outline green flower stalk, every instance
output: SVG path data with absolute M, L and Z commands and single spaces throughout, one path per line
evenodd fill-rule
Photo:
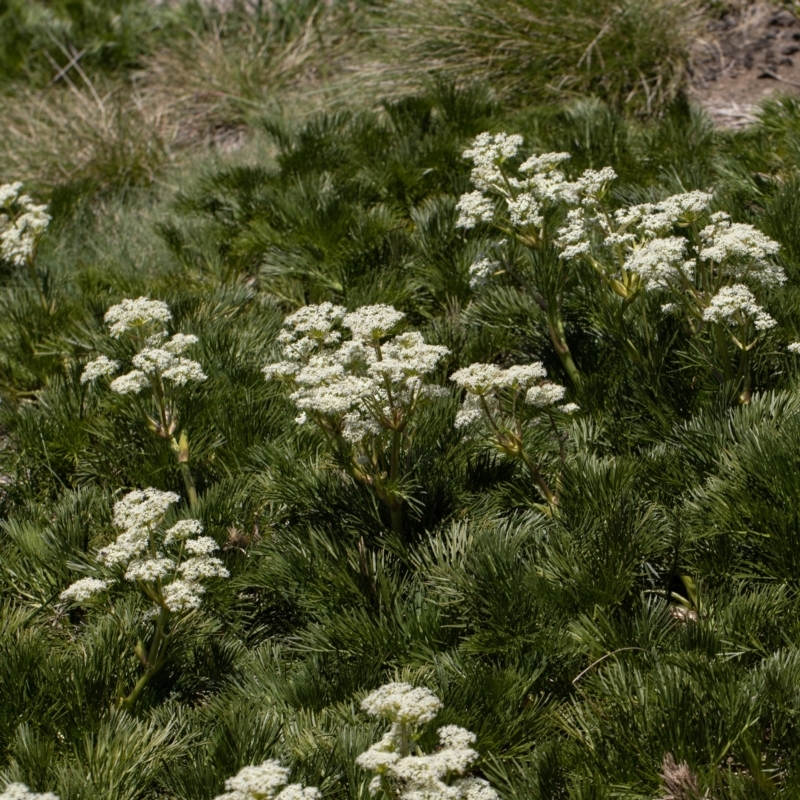
M 166 663 L 169 645 L 190 612 L 200 606 L 205 589 L 202 582 L 211 578 L 225 578 L 230 575 L 220 559 L 212 555 L 219 547 L 211 537 L 200 535 L 204 528 L 198 519 L 182 519 L 168 529 L 164 529 L 163 521 L 169 507 L 181 499 L 176 494 L 149 488 L 129 493 L 114 505 L 114 524 L 122 531 L 115 541 L 99 551 L 96 557 L 96 569 L 103 577 L 87 577 L 78 580 L 60 594 L 63 601 L 79 605 L 88 604 L 115 583 L 123 587 L 130 585 L 153 604 L 149 617 L 152 628 L 149 644 L 139 639 L 134 649 L 144 671 L 130 693 L 117 697 L 117 706 L 127 709 L 132 708 L 150 681 Z
M 285 320 L 285 329 L 279 337 L 285 360 L 264 367 L 265 378 L 283 381 L 290 389 L 290 398 L 301 413 L 295 420 L 298 424 L 313 424 L 325 435 L 351 476 L 374 490 L 378 498 L 390 511 L 393 532 L 402 537 L 402 514 L 411 477 L 411 447 L 420 410 L 430 399 L 447 393 L 443 388 L 425 381 L 449 350 L 442 346 L 426 344 L 419 332 L 406 332 L 389 338 L 405 315 L 388 305 L 364 306 L 349 314 L 342 306 L 325 303 L 301 308 Z M 340 327 L 351 334 L 344 342 Z
M 456 428 L 470 428 L 506 456 L 520 459 L 530 473 L 543 497 L 551 507 L 557 505 L 558 499 L 543 474 L 537 455 L 529 453 L 523 438 L 526 428 L 544 421 L 549 427 L 558 443 L 562 463 L 565 457 L 562 426 L 566 418 L 579 409 L 575 403 L 561 403 L 566 393 L 566 387 L 547 381 L 545 367 L 540 362 L 503 369 L 493 364 L 476 363 L 455 372 L 450 379 L 466 392 L 464 400 L 455 420 Z
M 190 467 L 189 440 L 186 430 L 180 430 L 176 404 L 177 392 L 189 383 L 205 381 L 207 377 L 198 362 L 185 357 L 184 353 L 198 341 L 195 335 L 178 333 L 169 338 L 163 326 L 171 320 L 172 315 L 166 303 L 142 297 L 135 300 L 127 299 L 108 309 L 104 319 L 108 323 L 111 337 L 118 339 L 124 336 L 130 338 L 139 351 L 132 359 L 133 370 L 110 381 L 110 389 L 118 394 L 130 396 L 148 427 L 155 435 L 169 442 L 183 479 L 191 507 L 197 508 L 198 498 L 195 483 Z M 103 355 L 86 365 L 81 377 L 82 383 L 109 377 L 119 370 L 120 363 Z M 149 404 L 142 396 L 149 389 Z

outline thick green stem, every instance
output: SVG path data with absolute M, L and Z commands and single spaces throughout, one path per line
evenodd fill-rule
M 581 385 L 581 375 L 572 357 L 565 335 L 563 320 L 560 313 L 560 309 L 555 302 L 549 302 L 548 307 L 548 326 L 552 343 L 573 386 L 577 388 Z
M 546 482 L 536 466 L 522 448 L 520 449 L 520 456 L 545 497 L 547 501 L 550 505 L 557 505 L 558 501 L 556 497 Z
M 119 697 L 117 703 L 118 707 L 130 710 L 135 704 L 151 679 L 163 666 L 165 662 L 164 654 L 165 646 L 169 637 L 164 630 L 170 613 L 163 607 L 159 615 L 150 649 L 146 659 L 146 666 L 145 671 L 139 679 L 127 697 Z M 143 654 L 137 645 L 137 654 L 141 661 Z
M 194 480 L 189 464 L 189 449 L 188 436 L 184 430 L 180 436 L 180 440 L 177 442 L 173 436 L 171 440 L 172 447 L 176 455 L 177 460 L 185 485 L 191 509 L 194 510 L 198 507 L 198 497 Z

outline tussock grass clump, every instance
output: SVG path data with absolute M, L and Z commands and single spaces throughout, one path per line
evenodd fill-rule
M 597 95 L 611 103 L 644 114 L 661 109 L 675 97 L 685 81 L 689 44 L 705 20 L 699 4 L 691 0 L 487 0 L 443 0 L 434 4 L 410 0 L 396 0 L 387 4 L 380 15 L 386 45 L 400 65 L 461 80 L 487 80 L 506 100 L 520 104 L 580 94 Z

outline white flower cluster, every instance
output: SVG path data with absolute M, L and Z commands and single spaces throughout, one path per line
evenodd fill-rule
M 540 227 L 543 222 L 542 207 L 547 203 L 581 204 L 594 207 L 616 175 L 609 166 L 599 170 L 586 170 L 576 181 L 568 181 L 558 167 L 571 157 L 566 153 L 549 153 L 530 157 L 521 165 L 516 175 L 503 166 L 517 154 L 523 142 L 521 135 L 483 133 L 476 138 L 470 147 L 462 155 L 473 162 L 471 178 L 477 190 L 462 196 L 457 205 L 459 216 L 455 226 L 468 229 L 482 222 L 493 222 L 495 214 L 495 205 L 486 193 L 498 195 L 505 200 L 510 226 L 517 228 Z
M 106 590 L 111 583 L 108 581 L 89 577 L 78 580 L 60 594 L 62 600 L 80 604 L 85 602 L 95 595 Z
M 104 320 L 109 326 L 110 335 L 115 338 L 119 338 L 122 334 L 133 329 L 145 327 L 153 323 L 165 324 L 171 320 L 172 316 L 168 306 L 165 302 L 142 297 L 135 299 L 125 299 L 120 303 L 110 307 L 104 316 Z
M 391 722 L 418 725 L 432 721 L 443 705 L 439 698 L 425 687 L 414 687 L 410 684 L 393 682 L 383 686 L 369 694 L 361 703 L 361 707 L 370 715 L 384 718 Z
M 393 723 L 390 729 L 381 739 L 356 759 L 357 765 L 366 770 L 376 773 L 369 787 L 373 795 L 386 785 L 403 800 L 497 800 L 497 794 L 485 780 L 471 777 L 462 777 L 476 761 L 478 754 L 472 746 L 477 738 L 472 732 L 455 725 L 444 726 L 438 729 L 440 747 L 431 754 L 411 753 L 410 745 L 417 727 L 432 720 L 443 705 L 430 690 L 401 683 L 391 683 L 375 691 L 363 701 L 362 708 L 372 715 L 381 717 Z
M 717 294 L 712 298 L 708 307 L 703 310 L 703 319 L 708 322 L 725 323 L 731 325 L 740 325 L 752 320 L 757 330 L 766 330 L 774 327 L 777 323 L 756 301 L 754 296 L 747 286 L 740 284 L 721 288 Z
M 8 783 L 0 796 L 0 800 L 59 800 L 58 796 L 53 793 L 48 792 L 44 793 L 38 793 L 30 791 L 26 785 L 21 783 Z M 0 187 L 1 192 L 3 187 Z
M 706 211 L 713 197 L 713 193 L 696 190 L 674 195 L 656 203 L 646 203 L 632 206 L 618 210 L 615 214 L 615 219 L 621 228 L 637 227 L 648 234 L 653 235 L 671 231 L 674 225 L 685 225 L 701 217 Z
M 787 348 L 788 351 L 794 354 L 800 354 L 800 342 L 795 342 L 788 345 Z
M 267 760 L 261 764 L 244 767 L 233 777 L 225 781 L 226 793 L 218 796 L 214 800 L 318 800 L 322 796 L 316 787 L 305 787 L 300 784 L 288 784 L 289 770 L 285 768 L 276 760 Z
M 674 285 L 680 287 L 693 280 L 694 274 L 694 261 L 686 259 L 687 240 L 681 237 L 669 236 L 669 237 L 646 240 L 641 246 L 634 247 L 624 264 L 624 270 L 638 274 L 644 285 L 667 289 Z
M 145 584 L 149 598 L 159 598 L 158 603 L 173 613 L 199 607 L 205 589 L 199 581 L 214 577 L 228 577 L 229 573 L 220 559 L 210 555 L 219 548 L 212 538 L 200 536 L 203 528 L 199 520 L 181 520 L 162 534 L 161 524 L 169 507 L 180 499 L 177 494 L 150 488 L 129 493 L 114 505 L 113 523 L 123 531 L 115 541 L 99 551 L 97 560 L 107 568 L 122 566 L 126 568 L 124 576 L 129 582 Z M 60 595 L 63 600 L 78 603 L 86 602 L 93 595 L 108 588 L 110 582 L 91 578 L 83 578 L 70 586 Z M 162 547 L 178 546 L 178 557 L 169 557 L 158 549 L 160 539 Z M 191 557 L 183 558 L 184 553 Z
M 82 384 L 96 380 L 97 378 L 109 376 L 113 374 L 118 370 L 120 365 L 118 361 L 110 359 L 102 354 L 96 359 L 86 364 L 80 378 Z
M 505 369 L 493 364 L 475 363 L 456 371 L 449 378 L 467 393 L 454 421 L 457 428 L 466 427 L 480 422 L 490 415 L 496 424 L 503 415 L 503 399 L 511 396 L 512 402 L 505 405 L 516 406 L 515 399 L 521 394 L 524 398 L 524 403 L 538 409 L 555 408 L 563 413 L 572 413 L 579 408 L 574 403 L 556 406 L 566 392 L 565 387 L 546 380 L 546 370 L 540 361 L 527 365 L 517 365 Z
M 712 216 L 712 224 L 706 227 L 700 234 L 703 245 L 699 253 L 700 258 L 717 264 L 725 262 L 725 270 L 732 278 L 740 280 L 750 278 L 765 286 L 778 286 L 786 282 L 786 277 L 782 268 L 768 259 L 777 254 L 780 248 L 779 244 L 749 224 L 731 223 L 728 215 L 721 212 Z
M 132 359 L 133 370 L 114 379 L 110 384 L 111 390 L 121 395 L 138 394 L 144 389 L 166 380 L 177 386 L 183 386 L 190 382 L 201 382 L 207 378 L 199 363 L 184 356 L 185 351 L 198 341 L 196 335 L 177 333 L 168 339 L 165 330 L 152 331 L 152 326 L 166 324 L 172 317 L 169 307 L 162 301 L 140 297 L 136 299 L 127 299 L 109 308 L 104 317 L 112 337 L 117 338 L 130 331 L 150 332 L 140 350 Z M 80 381 L 85 383 L 114 374 L 120 367 L 120 363 L 103 355 L 85 365 Z
M 405 315 L 389 305 L 364 306 L 348 314 L 343 308 L 327 304 L 305 307 L 286 319 L 287 330 L 277 339 L 283 346 L 284 360 L 263 367 L 264 377 L 288 382 L 292 388 L 290 398 L 301 413 L 297 420 L 298 424 L 314 421 L 355 444 L 399 423 L 396 415 L 409 413 L 419 401 L 436 393 L 436 388 L 424 384 L 423 378 L 435 370 L 439 362 L 449 351 L 445 347 L 427 344 L 417 331 L 397 335 L 385 342 L 380 342 L 397 327 Z M 349 329 L 352 338 L 342 342 L 337 323 Z
M 0 185 L 0 225 L 0 253 L 1 257 L 17 266 L 23 266 L 34 253 L 39 240 L 51 221 L 51 217 L 47 212 L 47 205 L 36 205 L 29 196 L 21 193 L 22 182 Z

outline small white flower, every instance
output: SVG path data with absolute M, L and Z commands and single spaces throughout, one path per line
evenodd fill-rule
M 478 190 L 471 193 L 463 194 L 457 203 L 456 208 L 459 212 L 459 216 L 456 222 L 456 227 L 460 228 L 469 229 L 474 227 L 481 222 L 491 222 L 494 218 L 494 204 Z
M 209 555 L 219 549 L 217 542 L 212 538 L 208 536 L 204 536 L 196 539 L 186 540 L 184 547 L 187 553 L 198 556 L 203 555 Z
M 686 239 L 674 237 L 658 238 L 647 241 L 640 247 L 633 250 L 624 264 L 625 270 L 638 274 L 646 286 L 651 284 L 660 288 L 669 287 L 670 281 L 691 280 L 694 275 L 686 269 L 693 267 L 692 262 L 685 262 Z
M 115 504 L 113 521 L 115 525 L 124 529 L 133 528 L 137 529 L 146 528 L 160 522 L 170 505 L 179 502 L 180 498 L 176 493 L 162 491 L 152 488 L 137 490 L 129 493 Z
M 482 395 L 496 388 L 502 379 L 503 369 L 493 364 L 475 363 L 458 370 L 450 376 L 450 380 L 460 387 L 473 394 Z
M 733 223 L 723 218 L 705 228 L 700 234 L 703 244 L 699 254 L 702 259 L 724 265 L 725 273 L 740 280 L 749 277 L 766 286 L 779 286 L 786 282 L 786 277 L 782 268 L 768 260 L 779 252 L 780 245 L 749 224 Z
M 120 303 L 109 308 L 104 317 L 104 321 L 110 326 L 109 330 L 112 337 L 117 338 L 127 331 L 139 327 L 155 322 L 163 324 L 171 320 L 172 316 L 167 304 L 162 301 L 154 300 L 144 297 L 140 297 L 136 299 L 125 299 Z
M 60 598 L 65 601 L 71 601 L 79 604 L 85 602 L 98 593 L 106 590 L 109 585 L 108 581 L 89 577 L 80 579 L 72 584 L 60 594 Z
M 580 410 L 580 406 L 578 404 L 570 402 L 559 406 L 556 408 L 562 413 L 570 415 Z
M 30 791 L 26 785 L 21 783 L 8 783 L 1 795 L 0 793 L 0 800 L 59 800 L 58 796 L 50 792 L 44 793 L 37 793 Z
M 385 685 L 371 693 L 362 701 L 361 706 L 366 712 L 373 716 L 378 716 L 393 722 L 400 722 L 408 724 L 418 725 L 431 721 L 442 707 L 441 701 L 429 689 L 422 687 L 414 687 L 406 683 L 393 683 Z
M 117 371 L 120 365 L 118 361 L 112 360 L 103 355 L 86 364 L 80 378 L 81 385 L 101 377 L 108 376 Z
M 191 536 L 196 536 L 203 532 L 203 525 L 198 519 L 187 519 L 179 521 L 165 532 L 164 544 L 167 545 L 176 540 L 186 539 Z
M 774 327 L 777 323 L 756 301 L 754 296 L 747 286 L 740 284 L 724 287 L 711 299 L 710 304 L 703 312 L 703 319 L 708 322 L 712 322 L 732 324 L 740 324 L 751 318 L 757 330 L 764 330 Z
M 273 379 L 284 380 L 292 378 L 301 370 L 301 364 L 290 361 L 283 361 L 266 365 L 262 369 L 263 374 L 267 380 Z
M 500 184 L 502 180 L 502 173 L 500 167 L 505 161 L 515 156 L 523 143 L 523 137 L 515 134 L 497 133 L 499 134 L 482 133 L 475 138 L 470 148 L 463 152 L 463 158 L 472 160 L 474 165 L 471 176 L 472 182 L 480 188 L 487 188 Z
M 198 336 L 191 334 L 175 333 L 170 340 L 164 343 L 162 348 L 175 355 L 180 355 L 186 350 L 198 342 Z
M 22 182 L 17 181 L 12 183 L 0 185 L 0 206 L 4 207 L 16 200 L 23 186 Z
M 137 394 L 150 385 L 149 377 L 139 370 L 134 370 L 113 380 L 110 385 L 110 389 L 115 392 L 122 395 L 131 394 Z
M 563 398 L 566 392 L 566 387 L 552 383 L 546 383 L 541 385 L 530 388 L 526 395 L 525 402 L 536 407 L 543 408 L 555 404 Z
M 530 193 L 522 192 L 515 198 L 507 198 L 507 203 L 511 224 L 518 227 L 531 226 L 538 226 L 542 224 L 543 218 L 541 214 L 541 206 L 537 199 Z
M 373 341 L 389 334 L 406 315 L 390 305 L 377 304 L 368 306 L 362 306 L 355 311 L 345 315 L 342 324 L 352 332 L 353 338 L 368 341 Z
M 787 348 L 788 351 L 794 354 L 800 354 L 800 342 L 795 342 L 788 345 Z
M 532 156 L 520 165 L 519 171 L 523 173 L 546 173 L 551 172 L 562 163 L 571 159 L 571 154 L 564 152 L 552 152 L 536 156 Z
M 241 769 L 237 775 L 225 781 L 226 790 L 240 793 L 246 797 L 253 796 L 267 800 L 271 800 L 288 781 L 289 775 L 289 770 L 281 766 L 277 760 L 268 760 L 259 765 L 248 766 Z
M 222 561 L 218 558 L 207 556 L 196 556 L 185 561 L 180 565 L 179 569 L 184 579 L 188 581 L 196 581 L 200 579 L 216 577 L 225 578 L 229 577 L 229 572 L 224 566 Z
M 128 566 L 125 576 L 126 579 L 132 582 L 140 581 L 149 582 L 153 582 L 169 573 L 175 566 L 173 561 L 159 554 L 156 558 L 149 558 L 132 561 Z
M 202 602 L 202 596 L 206 590 L 199 584 L 190 581 L 178 579 L 173 581 L 164 587 L 162 592 L 165 604 L 171 612 L 179 612 L 199 608 Z
M 179 357 L 173 365 L 163 371 L 162 378 L 171 381 L 178 386 L 183 386 L 190 382 L 200 382 L 206 380 L 207 376 L 203 371 L 199 363 L 192 360 Z

